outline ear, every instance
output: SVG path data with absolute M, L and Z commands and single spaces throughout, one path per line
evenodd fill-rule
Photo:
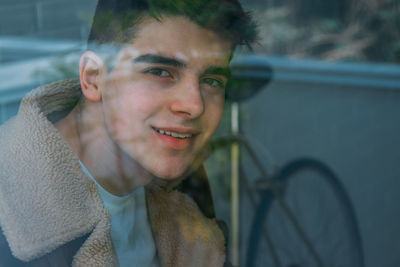
M 105 76 L 106 70 L 103 60 L 95 53 L 91 51 L 87 51 L 82 54 L 80 61 L 79 67 L 80 77 L 80 82 L 83 95 L 90 101 L 94 102 L 98 102 L 102 100 L 102 95 L 101 88 L 104 83 Z

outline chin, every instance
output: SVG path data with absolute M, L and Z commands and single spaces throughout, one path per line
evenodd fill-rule
M 180 171 L 175 170 L 171 171 L 157 171 L 154 173 L 153 174 L 157 177 L 164 180 L 174 180 L 183 178 L 189 174 L 190 173 L 188 170 Z
M 185 165 L 167 164 L 161 164 L 163 165 L 158 165 L 156 169 L 155 167 L 151 172 L 155 176 L 161 179 L 166 180 L 174 180 L 184 178 L 194 171 L 194 166 L 190 165 L 189 166 Z

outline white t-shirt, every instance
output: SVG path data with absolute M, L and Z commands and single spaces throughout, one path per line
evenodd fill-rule
M 94 181 L 97 186 L 99 194 L 103 201 L 104 206 L 111 216 L 111 237 L 121 267 L 128 266 L 153 267 L 158 267 L 159 263 L 156 253 L 156 249 L 147 214 L 147 210 L 144 187 L 137 188 L 135 191 L 128 195 L 121 197 L 113 195 L 100 186 L 82 163 L 80 162 L 83 172 Z

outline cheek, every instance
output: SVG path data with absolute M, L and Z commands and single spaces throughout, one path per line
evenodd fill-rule
M 103 109 L 105 120 L 106 125 L 110 134 L 117 139 L 126 139 L 126 128 L 129 128 L 133 118 L 130 118 L 130 116 L 133 112 L 132 108 L 133 106 L 129 104 L 129 99 L 118 90 L 114 90 L 112 93 L 108 91 L 108 94 L 104 96 L 103 101 Z
M 105 97 L 104 102 L 104 111 L 106 119 L 106 123 L 111 134 L 118 140 L 131 140 L 141 134 L 146 128 L 146 121 L 156 113 L 159 108 L 161 99 L 160 96 L 152 94 L 151 90 L 147 90 L 140 88 L 121 88 L 121 86 L 117 92 L 117 90 Z
M 204 137 L 201 142 L 200 146 L 204 146 L 205 143 L 209 142 L 213 135 L 216 131 L 222 119 L 224 102 L 219 101 L 219 102 L 214 105 L 210 106 L 207 107 L 207 111 L 205 115 L 204 113 L 202 125 L 207 129 L 205 133 Z
M 215 132 L 219 125 L 222 119 L 223 112 L 224 108 L 224 104 L 225 102 L 223 97 L 218 97 L 214 101 L 210 103 L 209 107 L 207 107 L 208 111 L 205 117 L 206 120 L 208 120 L 208 124 L 211 130 L 212 130 L 212 134 Z

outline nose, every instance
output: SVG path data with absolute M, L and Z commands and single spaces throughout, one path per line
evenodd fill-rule
M 172 99 L 170 102 L 170 109 L 175 115 L 189 119 L 193 119 L 198 117 L 202 115 L 205 109 L 205 105 L 203 97 L 197 77 L 187 77 L 179 82 L 174 89 Z

